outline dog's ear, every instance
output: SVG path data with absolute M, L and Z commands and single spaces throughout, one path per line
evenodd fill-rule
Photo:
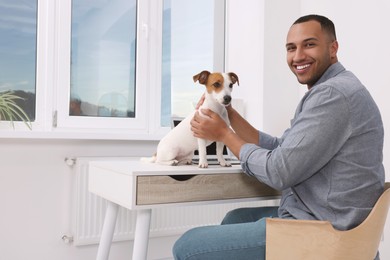
M 229 72 L 228 74 L 231 79 L 233 84 L 237 83 L 239 86 L 239 81 L 238 76 L 234 73 L 233 72 Z
M 194 82 L 199 81 L 200 84 L 204 84 L 204 86 L 207 82 L 208 77 L 210 74 L 210 72 L 208 71 L 203 71 L 198 74 L 194 76 L 193 77 Z

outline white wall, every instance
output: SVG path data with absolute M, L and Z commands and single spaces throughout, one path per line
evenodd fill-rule
M 291 24 L 300 14 L 300 1 L 295 0 L 289 1 L 277 0 L 269 1 L 247 0 L 243 2 L 234 0 L 228 2 L 227 27 L 227 47 L 228 55 L 226 61 L 226 69 L 237 73 L 240 80 L 240 86 L 235 87 L 233 95 L 236 98 L 242 98 L 245 102 L 245 115 L 248 121 L 257 128 L 276 135 L 281 135 L 289 125 L 290 120 L 294 114 L 296 106 L 300 98 L 300 89 L 306 88 L 298 84 L 287 65 L 285 55 L 285 44 L 286 34 Z
M 386 134 L 390 129 L 390 105 L 386 99 L 389 95 L 389 76 L 387 63 L 390 58 L 390 49 L 385 45 L 390 39 L 388 30 L 390 7 L 386 0 L 376 1 L 297 0 L 287 1 L 278 0 L 268 1 L 248 0 L 244 1 L 227 0 L 230 7 L 228 24 L 230 25 L 229 34 L 227 68 L 239 75 L 241 85 L 235 89 L 234 94 L 245 99 L 248 118 L 254 125 L 275 134 L 279 134 L 286 128 L 298 102 L 302 86 L 298 84 L 286 65 L 284 48 L 285 36 L 290 25 L 298 16 L 311 12 L 326 14 L 335 22 L 340 44 L 339 56 L 342 63 L 360 77 L 372 94 L 380 107 L 385 125 Z M 73 176 L 63 160 L 68 156 L 145 156 L 151 154 L 155 148 L 156 142 L 126 141 L 108 141 L 0 139 L 0 206 L 0 245 L 1 259 L 23 260 L 27 259 L 86 260 L 95 258 L 97 246 L 76 247 L 62 243 L 61 236 L 70 231 L 72 187 Z M 175 237 L 151 239 L 149 251 L 149 259 L 157 259 L 169 256 Z M 114 243 L 111 252 L 111 259 L 119 260 L 131 258 L 132 242 Z M 390 259 L 390 230 L 387 226 L 384 241 L 381 245 L 382 259 Z M 389 138 L 385 140 L 385 167 L 390 170 L 390 149 Z
M 54 140 L 0 139 L 0 203 L 1 207 L 0 216 L 0 259 L 24 260 L 29 259 L 49 260 L 53 259 L 60 260 L 91 260 L 96 258 L 97 245 L 76 247 L 71 244 L 65 244 L 60 238 L 65 234 L 72 234 L 72 220 L 73 196 L 72 187 L 75 178 L 70 167 L 63 162 L 66 157 L 89 156 L 135 156 L 139 154 L 145 156 L 153 153 L 156 143 L 149 143 L 126 141 L 96 141 Z M 151 240 L 149 256 L 153 259 L 170 256 L 171 252 L 171 246 L 177 237 L 168 237 L 166 238 L 155 238 Z M 120 260 L 131 259 L 132 241 L 126 242 L 113 243 L 110 259 Z
M 263 106 L 261 101 L 264 94 L 260 84 L 263 80 L 263 60 L 264 36 L 263 32 L 264 22 L 264 18 L 262 14 L 264 11 L 264 5 L 262 1 L 254 0 L 245 0 L 245 8 L 243 2 L 234 0 L 227 0 L 227 21 L 226 21 L 227 35 L 226 50 L 228 54 L 226 58 L 226 71 L 231 71 L 236 73 L 239 78 L 240 85 L 234 87 L 233 97 L 243 99 L 245 103 L 245 117 L 256 127 L 261 129 L 263 122 Z
M 294 116 L 295 110 L 300 98 L 300 90 L 307 88 L 302 86 L 296 81 L 295 77 L 291 72 L 286 61 L 286 53 L 285 49 L 286 37 L 288 30 L 292 22 L 300 15 L 300 2 L 296 0 L 289 1 L 279 0 L 272 1 L 265 1 L 265 11 L 264 15 L 265 23 L 264 31 L 265 35 L 264 40 L 265 44 L 264 53 L 264 80 L 262 85 L 264 93 L 263 104 L 264 112 L 263 130 L 268 133 L 279 136 L 283 133 L 285 129 L 289 127 L 290 121 Z

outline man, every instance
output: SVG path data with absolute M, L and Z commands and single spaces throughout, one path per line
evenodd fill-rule
M 208 110 L 201 111 L 209 117 L 196 114 L 191 123 L 194 136 L 206 139 L 223 141 L 239 159 L 245 173 L 282 192 L 280 207 L 235 209 L 226 215 L 221 225 L 196 228 L 185 233 L 176 243 L 173 250 L 175 259 L 232 259 L 236 260 L 265 259 L 265 217 L 274 217 L 294 219 L 325 220 L 330 221 L 335 228 L 341 230 L 348 230 L 358 225 L 364 220 L 383 191 L 384 181 L 384 171 L 382 163 L 383 137 L 383 126 L 379 110 L 367 90 L 356 77 L 339 63 L 337 58 L 338 44 L 333 23 L 326 17 L 315 15 L 310 15 L 299 18 L 288 31 L 286 47 L 288 65 L 301 84 L 307 84 L 308 90 L 298 106 L 290 128 L 286 130 L 281 138 L 275 138 L 254 128 L 231 107 L 227 108 L 233 131 L 214 113 Z

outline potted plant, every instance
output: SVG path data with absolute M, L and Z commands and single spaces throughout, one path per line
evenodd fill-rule
M 13 128 L 14 126 L 14 121 L 19 120 L 23 121 L 27 127 L 31 130 L 31 122 L 28 116 L 25 112 L 16 102 L 18 100 L 22 100 L 24 99 L 16 95 L 11 91 L 6 91 L 8 92 L 4 92 L 0 93 L 0 120 L 5 120 L 10 121 L 10 122 Z

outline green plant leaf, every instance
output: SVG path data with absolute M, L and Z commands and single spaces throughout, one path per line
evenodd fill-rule
M 14 94 L 10 91 L 6 92 L 0 93 L 0 119 L 3 120 L 9 120 L 13 128 L 14 126 L 14 121 L 18 120 L 22 120 L 25 124 L 30 130 L 32 129 L 31 122 L 28 116 L 22 108 L 16 104 L 15 100 L 22 100 L 24 99 Z

